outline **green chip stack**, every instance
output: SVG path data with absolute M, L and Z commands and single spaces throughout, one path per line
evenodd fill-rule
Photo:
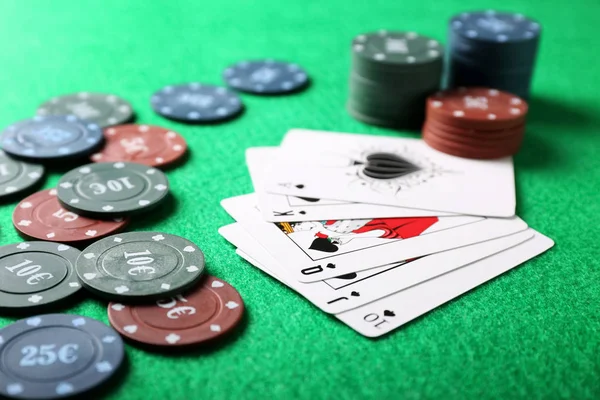
M 443 66 L 443 49 L 439 41 L 411 32 L 380 31 L 375 33 L 368 33 L 357 36 L 352 43 L 352 69 L 350 73 L 348 111 L 353 117 L 366 123 L 399 129 L 420 129 L 424 121 L 426 98 L 440 89 Z

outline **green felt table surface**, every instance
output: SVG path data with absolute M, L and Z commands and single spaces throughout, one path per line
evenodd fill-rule
M 600 399 L 600 284 L 598 232 L 600 165 L 600 54 L 597 43 L 600 21 L 600 3 L 596 0 L 520 0 L 371 1 L 245 0 L 207 1 L 187 0 L 78 0 L 2 0 L 0 7 L 0 126 L 31 116 L 39 103 L 52 96 L 78 91 L 115 92 L 133 103 L 139 122 L 170 127 L 185 136 L 190 148 L 190 158 L 183 166 L 168 172 L 175 201 L 170 208 L 134 219 L 132 230 L 155 230 L 184 236 L 196 242 L 205 252 L 210 273 L 227 280 L 239 290 L 247 306 L 247 318 L 239 331 L 219 346 L 180 354 L 156 354 L 128 345 L 129 365 L 121 380 L 103 394 L 110 399 L 238 399 L 243 398 L 310 399 L 391 398 L 488 399 Z M 416 31 L 446 41 L 447 19 L 456 12 L 491 8 L 518 11 L 540 20 L 543 30 L 525 142 L 515 160 L 519 215 L 533 227 L 554 239 L 557 245 L 547 253 L 378 340 L 366 339 L 238 258 L 233 248 L 216 233 L 218 228 L 232 221 L 219 205 L 219 200 L 253 190 L 244 163 L 244 149 L 253 146 L 277 145 L 286 131 L 293 127 L 417 138 L 417 133 L 397 132 L 362 124 L 349 117 L 344 109 L 350 60 L 349 42 L 356 34 L 381 28 Z M 223 68 L 240 59 L 270 57 L 297 62 L 308 70 L 314 82 L 308 91 L 292 96 L 271 98 L 242 95 L 248 111 L 240 118 L 222 125 L 190 126 L 168 121 L 151 112 L 149 95 L 164 85 L 192 81 L 220 84 Z M 106 303 L 88 298 L 61 311 L 85 315 L 107 322 Z M 11 224 L 13 203 L 0 206 L 0 243 L 5 244 L 21 241 Z M 44 187 L 55 186 L 60 174 L 51 172 Z M 7 324 L 15 318 L 0 317 L 0 324 Z

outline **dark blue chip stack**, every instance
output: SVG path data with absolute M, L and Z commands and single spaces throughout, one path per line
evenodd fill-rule
M 451 18 L 449 25 L 449 41 L 447 57 L 446 86 L 450 88 L 465 86 L 490 87 L 510 92 L 524 98 L 528 98 L 539 43 L 541 28 L 539 23 L 520 14 L 504 13 L 493 11 L 462 13 Z

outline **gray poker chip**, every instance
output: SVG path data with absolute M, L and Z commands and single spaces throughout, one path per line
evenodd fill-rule
M 124 301 L 158 299 L 182 292 L 191 287 L 201 279 L 205 266 L 204 254 L 194 243 L 178 236 L 157 232 L 130 232 L 111 236 L 96 242 L 83 250 L 76 263 L 77 274 L 86 288 L 102 297 L 112 300 Z
M 60 116 L 39 116 L 26 120 L 18 122 L 4 129 L 0 141 L 2 147 L 5 152 L 11 155 L 30 160 L 57 160 L 84 157 L 94 152 L 103 142 L 104 137 L 101 128 L 96 124 L 80 119 L 73 115 L 62 115 Z
M 536 40 L 540 34 L 541 28 L 540 24 L 536 21 L 526 17 L 522 14 L 497 12 L 493 10 L 478 12 L 462 13 L 452 18 L 450 24 L 452 31 L 472 40 L 477 40 L 504 43 Z
M 443 58 L 443 50 L 441 45 L 438 41 L 428 37 L 420 35 L 414 32 L 400 32 L 381 30 L 377 32 L 361 34 L 354 38 L 352 45 L 353 54 L 359 59 L 363 59 L 368 62 L 374 62 L 378 64 L 406 65 L 411 67 L 415 65 L 429 64 L 435 62 L 441 62 Z
M 49 100 L 40 105 L 37 111 L 37 115 L 67 115 L 72 114 L 79 118 L 96 124 L 103 128 L 110 126 L 122 124 L 131 120 L 134 114 L 130 103 L 122 98 L 112 94 L 81 92 L 56 97 Z
M 226 88 L 217 86 L 207 85 L 196 83 L 188 83 L 179 85 L 167 86 L 154 93 L 151 98 L 151 105 L 155 112 L 167 118 L 188 123 L 211 123 L 218 122 L 230 119 L 240 114 L 243 110 L 243 104 L 239 96 Z
M 230 88 L 254 94 L 284 94 L 294 92 L 304 88 L 309 84 L 309 79 L 306 71 L 296 64 L 271 60 L 253 60 L 239 62 L 226 68 L 222 76 Z
M 84 393 L 101 386 L 117 373 L 125 358 L 124 344 L 118 333 L 112 328 L 96 320 L 78 315 L 58 314 L 46 314 L 23 319 L 0 329 L 0 396 L 14 399 L 62 399 Z
M 169 185 L 166 175 L 158 169 L 135 163 L 123 162 L 113 163 L 96 163 L 83 166 L 70 171 L 61 178 L 57 187 L 57 197 L 62 206 L 81 215 L 102 218 L 113 218 L 147 211 L 160 204 L 167 196 L 169 192 Z
M 44 167 L 36 164 L 32 164 L 11 158 L 4 152 L 0 150 L 0 198 L 11 196 L 27 190 L 31 188 L 40 182 L 44 175 Z
M 42 306 L 62 300 L 78 291 L 82 287 L 75 272 L 75 263 L 81 251 L 64 244 L 38 241 L 7 245 L 0 247 L 0 309 L 19 309 Z

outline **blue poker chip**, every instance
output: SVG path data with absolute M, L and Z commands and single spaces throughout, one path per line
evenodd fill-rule
M 453 17 L 450 22 L 451 29 L 456 33 L 471 40 L 477 40 L 501 43 L 506 43 L 537 40 L 540 34 L 541 28 L 540 24 L 535 20 L 528 18 L 521 14 L 513 13 L 504 13 L 491 10 L 481 12 L 463 13 Z
M 243 104 L 238 95 L 224 87 L 200 84 L 201 83 L 189 83 L 179 85 L 167 86 L 154 93 L 151 98 L 151 105 L 155 112 L 164 117 L 175 120 L 190 123 L 209 123 L 218 122 L 230 119 L 240 114 L 243 110 Z
M 291 63 L 269 60 L 255 60 L 253 61 L 243 61 L 228 67 L 223 73 L 223 77 L 227 84 L 231 88 L 249 93 L 271 95 L 292 93 L 300 90 L 306 87 L 309 82 L 308 74 L 298 65 Z
M 60 399 L 75 396 L 99 387 L 104 384 L 117 373 L 125 358 L 124 345 L 118 333 L 110 327 L 98 321 L 77 315 L 57 314 L 46 314 L 23 319 L 0 329 L 0 396 L 16 399 Z
M 72 115 L 61 115 L 59 116 L 39 116 L 12 124 L 4 129 L 0 138 L 1 146 L 6 153 L 23 159 L 43 161 L 80 158 L 90 155 L 102 145 L 104 139 L 102 129 L 96 124 L 78 118 Z

